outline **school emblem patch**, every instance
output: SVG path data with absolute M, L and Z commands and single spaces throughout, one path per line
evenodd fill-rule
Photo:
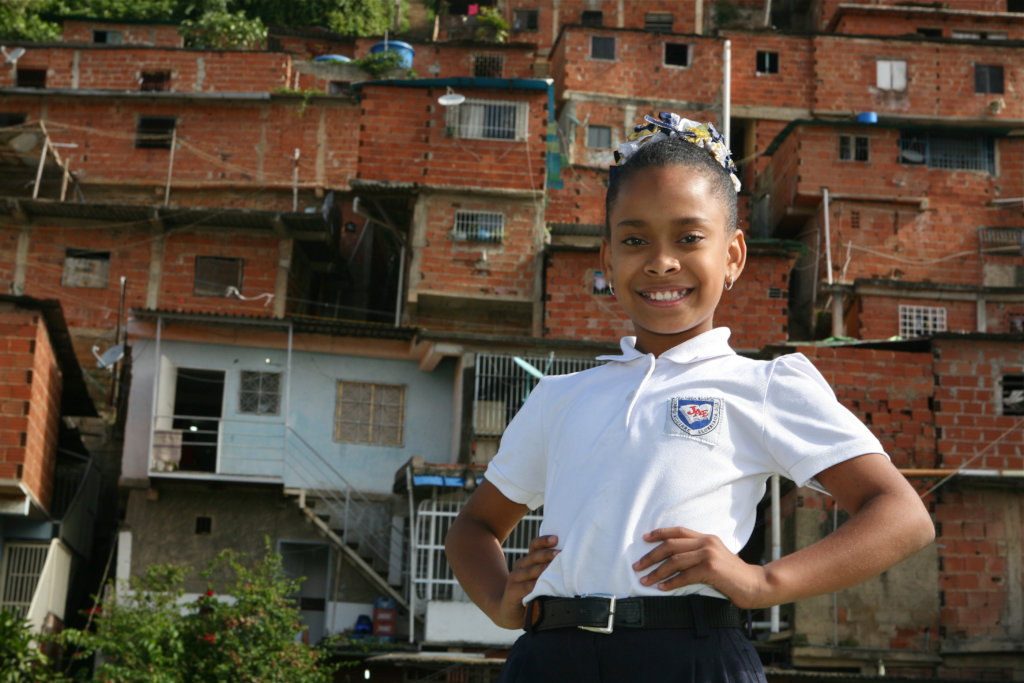
M 675 425 L 685 433 L 694 436 L 701 436 L 713 431 L 718 427 L 721 418 L 722 408 L 721 398 L 674 398 L 671 400 L 670 415 Z

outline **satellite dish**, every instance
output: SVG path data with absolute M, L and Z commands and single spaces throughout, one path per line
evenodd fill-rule
M 9 53 L 5 47 L 0 46 L 0 50 L 3 54 L 5 59 L 5 63 L 12 64 L 17 62 L 25 53 L 25 48 L 21 47 L 15 47 Z
M 451 87 L 448 87 L 446 93 L 438 98 L 438 103 L 446 107 L 453 106 L 457 106 L 461 104 L 466 100 L 465 96 L 454 92 Z
M 119 361 L 123 357 L 125 349 L 123 342 L 112 347 L 102 354 L 97 354 L 99 346 L 92 346 L 92 354 L 97 358 L 97 367 L 103 369 L 109 368 Z
M 904 161 L 908 163 L 917 164 L 924 163 L 925 159 L 924 154 L 918 151 L 909 149 L 901 150 L 901 156 Z
M 39 134 L 25 131 L 19 134 L 10 139 L 8 143 L 13 150 L 20 154 L 25 154 L 35 149 L 39 141 Z

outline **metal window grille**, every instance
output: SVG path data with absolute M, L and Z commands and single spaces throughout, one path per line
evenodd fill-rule
M 980 135 L 903 132 L 900 139 L 900 163 L 911 165 L 925 165 L 929 168 L 951 170 L 975 170 L 995 174 L 995 151 L 993 137 Z
M 594 59 L 615 60 L 615 38 L 604 36 L 591 36 L 591 46 L 590 57 Z
M 861 225 L 861 215 L 859 211 L 851 211 L 850 217 L 851 225 L 851 229 L 860 229 Z
M 934 333 L 947 331 L 947 324 L 946 309 L 941 307 L 911 306 L 899 305 L 899 335 L 905 338 L 911 338 L 930 335 Z
M 452 135 L 460 138 L 510 140 L 524 140 L 528 132 L 528 106 L 526 102 L 515 102 L 469 99 L 457 107 L 446 108 L 446 125 Z
M 402 446 L 403 440 L 405 386 L 338 381 L 334 437 L 335 441 L 379 445 Z
M 504 214 L 493 212 L 456 211 L 453 237 L 457 240 L 501 244 L 504 239 Z
M 689 66 L 690 62 L 690 45 L 683 43 L 664 43 L 664 50 L 663 61 L 665 65 L 684 66 Z
M 468 600 L 454 576 L 445 556 L 444 541 L 451 524 L 463 506 L 465 501 L 426 500 L 419 503 L 415 522 L 412 570 L 412 580 L 417 600 Z M 543 515 L 539 509 L 526 515 L 514 529 L 505 542 L 503 549 L 510 570 L 515 561 L 527 553 L 530 541 L 538 535 Z
M 475 77 L 489 77 L 498 78 L 502 77 L 503 73 L 504 56 L 502 54 L 489 53 L 475 55 L 473 63 L 473 73 Z
M 44 566 L 48 550 L 48 544 L 6 542 L 3 547 L 3 565 L 0 571 L 0 610 L 7 609 L 15 612 L 22 619 L 27 613 Z
M 1007 374 L 1002 376 L 1002 411 L 1004 415 L 1024 415 L 1024 374 Z
M 905 91 L 907 86 L 907 62 L 902 60 L 878 60 L 876 63 L 876 83 L 879 90 L 901 91 Z
M 607 149 L 611 147 L 611 127 L 603 126 L 587 125 L 587 148 Z
M 673 29 L 673 17 L 672 13 L 662 12 L 647 12 L 645 15 L 645 30 L 649 32 L 658 33 L 671 33 Z
M 778 73 L 779 69 L 779 56 L 777 52 L 769 51 L 758 51 L 756 55 L 756 73 L 762 74 L 771 73 Z
M 772 299 L 782 299 L 786 298 L 786 292 L 784 289 L 776 287 L 769 287 L 767 294 L 767 298 Z
M 982 250 L 989 250 L 1006 251 L 1019 249 L 1024 253 L 1024 227 L 990 227 L 979 229 L 979 243 Z
M 278 415 L 280 411 L 281 387 L 281 373 L 274 372 L 242 371 L 240 375 L 239 404 L 239 413 L 263 415 Z
M 580 359 L 533 356 L 520 356 L 489 354 L 478 354 L 476 360 L 473 419 L 474 431 L 477 435 L 499 436 L 522 405 L 539 380 L 524 367 L 529 366 L 545 375 L 559 375 L 573 373 L 603 364 L 593 359 Z

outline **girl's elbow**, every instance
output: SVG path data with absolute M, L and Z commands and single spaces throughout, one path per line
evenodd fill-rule
M 936 536 L 935 527 L 930 515 L 924 505 L 918 501 L 917 509 L 914 514 L 908 517 L 910 521 L 910 527 L 908 535 L 912 549 L 912 552 L 916 552 L 928 546 L 934 541 Z

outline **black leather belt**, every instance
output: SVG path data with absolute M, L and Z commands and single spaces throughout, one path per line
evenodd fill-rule
M 678 596 L 617 598 L 603 595 L 590 595 L 572 598 L 539 597 L 527 604 L 525 629 L 530 632 L 564 628 L 578 628 L 603 633 L 611 633 L 617 628 L 661 629 L 666 628 L 739 628 L 743 623 L 740 610 L 727 600 L 698 595 Z

